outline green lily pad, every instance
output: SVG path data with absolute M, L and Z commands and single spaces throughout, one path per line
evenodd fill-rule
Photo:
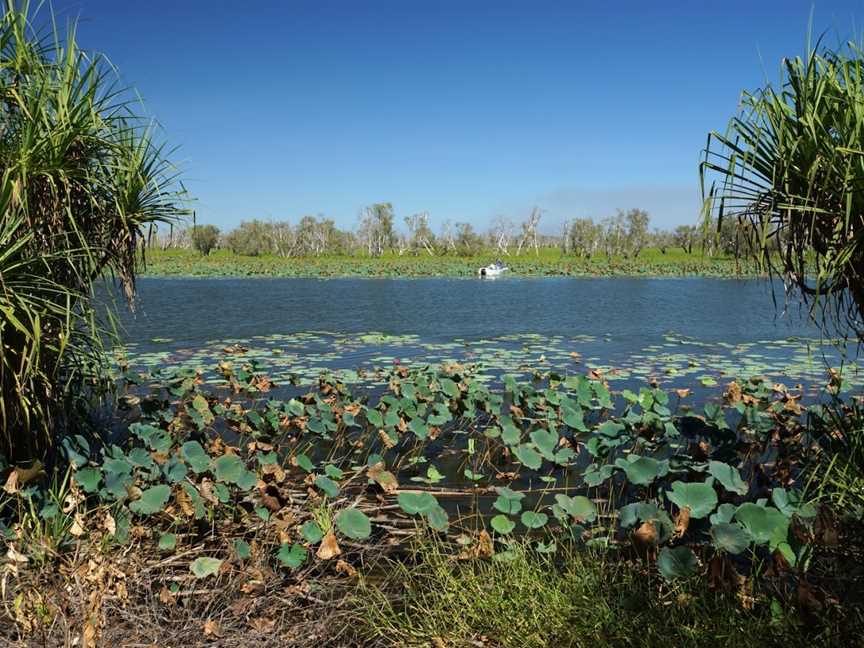
M 780 511 L 776 509 L 763 506 L 753 503 L 745 503 L 738 507 L 734 517 L 746 530 L 754 543 L 776 545 L 786 540 L 788 534 L 789 518 Z
M 713 524 L 710 530 L 713 545 L 719 550 L 734 554 L 738 554 L 745 550 L 750 544 L 750 537 L 746 531 L 738 524 L 725 523 Z
M 544 512 L 524 511 L 521 515 L 520 519 L 523 525 L 530 529 L 536 529 L 541 528 L 546 525 L 548 521 L 548 517 Z
M 657 562 L 658 569 L 663 577 L 668 581 L 672 581 L 681 578 L 686 578 L 695 574 L 698 568 L 698 562 L 697 558 L 691 549 L 685 546 L 673 548 L 665 547 L 660 551 Z
M 438 503 L 434 496 L 429 493 L 424 492 L 420 493 L 403 492 L 398 495 L 397 500 L 399 505 L 404 511 L 410 515 L 424 514 L 438 506 Z
M 502 535 L 506 535 L 512 532 L 516 525 L 512 520 L 506 516 L 501 514 L 498 514 L 493 517 L 490 522 L 493 529 L 498 533 Z
M 314 480 L 314 485 L 330 497 L 334 497 L 338 496 L 340 489 L 339 485 L 331 479 L 323 475 L 317 475 Z
M 214 473 L 217 480 L 223 482 L 236 484 L 243 477 L 246 470 L 244 462 L 237 455 L 231 454 L 226 454 L 221 456 L 214 461 Z
M 713 487 L 706 483 L 692 482 L 688 483 L 677 481 L 672 484 L 672 489 L 666 492 L 666 497 L 680 509 L 689 508 L 691 519 L 700 519 L 706 517 L 717 507 L 718 499 Z
M 282 543 L 276 555 L 277 559 L 285 566 L 291 569 L 295 569 L 301 566 L 306 559 L 308 554 L 307 550 L 302 545 L 295 543 L 294 544 Z
M 222 564 L 222 560 L 217 559 L 210 557 L 198 557 L 190 565 L 190 571 L 194 574 L 196 578 L 201 579 L 217 574 Z
M 301 534 L 305 540 L 311 544 L 317 544 L 323 537 L 323 532 L 317 523 L 312 520 L 308 520 L 301 528 Z
M 171 490 L 169 486 L 163 484 L 151 487 L 142 491 L 141 496 L 138 500 L 131 502 L 129 506 L 130 510 L 141 515 L 151 515 L 164 510 L 170 496 Z
M 97 490 L 102 477 L 101 471 L 91 467 L 87 467 L 76 471 L 74 475 L 75 480 L 85 492 L 92 493 Z
M 197 474 L 207 471 L 210 467 L 210 458 L 204 450 L 202 446 L 196 441 L 188 441 L 182 445 L 181 452 L 183 456 L 189 464 L 193 471 Z
M 338 530 L 344 535 L 353 539 L 360 540 L 368 538 L 371 533 L 371 522 L 367 516 L 361 511 L 355 508 L 348 508 L 340 512 L 335 519 L 335 523 Z
M 708 472 L 721 483 L 726 490 L 741 495 L 746 495 L 749 490 L 749 486 L 741 477 L 739 471 L 735 468 L 725 463 L 716 461 L 710 461 L 709 464 Z
M 513 451 L 517 459 L 528 468 L 534 470 L 538 470 L 542 464 L 542 457 L 529 445 L 525 444 L 521 444 L 513 447 Z

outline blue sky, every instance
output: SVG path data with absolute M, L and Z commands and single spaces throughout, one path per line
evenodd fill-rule
M 324 214 L 351 228 L 364 204 L 392 201 L 398 216 L 429 210 L 435 228 L 445 220 L 468 221 L 483 229 L 496 214 L 521 220 L 535 204 L 545 209 L 543 230 L 552 231 L 566 218 L 590 216 L 598 219 L 631 206 L 649 210 L 654 225 L 666 227 L 695 220 L 699 209 L 698 162 L 709 130 L 722 129 L 735 110 L 740 92 L 778 78 L 781 57 L 802 54 L 811 9 L 817 31 L 829 30 L 831 40 L 853 36 L 864 17 L 864 2 L 747 1 L 651 2 L 532 2 L 344 1 L 276 2 L 53 0 L 60 19 L 79 17 L 79 39 L 86 48 L 104 51 L 119 69 L 124 82 L 136 87 L 177 151 L 199 220 L 227 229 L 251 217 L 296 220 L 304 214 Z

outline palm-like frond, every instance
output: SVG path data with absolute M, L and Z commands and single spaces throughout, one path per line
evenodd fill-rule
M 136 114 L 140 107 L 131 94 L 117 85 L 115 70 L 100 56 L 85 53 L 76 44 L 74 27 L 62 36 L 56 30 L 43 37 L 33 28 L 28 5 L 7 0 L 5 15 L 0 23 L 0 304 L 0 347 L 4 353 L 0 370 L 0 426 L 5 432 L 1 450 L 19 456 L 31 456 L 46 448 L 65 401 L 92 380 L 92 371 L 100 366 L 100 346 L 105 334 L 92 303 L 92 283 L 107 274 L 118 278 L 130 300 L 134 294 L 134 280 L 145 227 L 152 223 L 171 220 L 182 214 L 176 174 L 148 123 Z
M 700 169 L 706 208 L 706 221 L 721 225 L 724 218 L 734 218 L 747 225 L 752 252 L 767 271 L 783 277 L 788 286 L 799 291 L 811 306 L 811 312 L 821 323 L 864 336 L 864 59 L 859 48 L 851 44 L 841 51 L 813 50 L 804 57 L 784 61 L 782 85 L 777 89 L 770 85 L 743 96 L 739 114 L 731 120 L 726 134 L 710 134 Z

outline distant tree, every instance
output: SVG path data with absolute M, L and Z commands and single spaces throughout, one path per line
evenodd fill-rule
M 629 252 L 635 259 L 648 243 L 649 239 L 649 232 L 650 216 L 646 211 L 638 209 L 631 209 L 623 216 L 627 226 L 626 243 Z
M 562 243 L 564 251 L 568 254 L 572 253 L 581 258 L 590 258 L 597 250 L 603 237 L 603 230 L 602 226 L 597 224 L 590 218 L 579 218 L 568 223 L 564 235 Z
M 607 258 L 624 255 L 626 254 L 627 228 L 623 213 L 619 211 L 615 216 L 611 216 L 604 219 L 602 224 L 603 234 L 602 238 L 603 244 Z
M 535 207 L 526 221 L 522 223 L 521 228 L 522 230 L 517 247 L 516 254 L 518 256 L 524 247 L 533 246 L 535 250 L 535 254 L 539 254 L 539 247 L 538 234 L 537 230 L 542 213 L 540 209 Z
M 513 243 L 513 234 L 514 226 L 511 220 L 503 216 L 498 215 L 492 222 L 488 235 L 489 243 L 490 247 L 495 248 L 497 252 L 506 256 L 510 256 L 510 248 Z
M 397 236 L 394 227 L 394 211 L 391 203 L 378 203 L 366 208 L 361 215 L 361 219 L 358 237 L 363 242 L 369 256 L 380 256 L 386 251 L 392 250 L 396 246 Z
M 425 250 L 430 255 L 434 254 L 435 237 L 429 225 L 427 212 L 424 212 L 405 217 L 404 221 L 408 230 L 408 236 L 406 240 L 406 247 L 412 254 L 416 255 Z
M 219 240 L 220 231 L 215 225 L 197 225 L 192 228 L 190 233 L 193 247 L 205 256 L 209 255 L 212 249 L 216 248 Z
M 225 244 L 235 254 L 247 256 L 256 256 L 274 252 L 273 239 L 273 228 L 271 224 L 258 220 L 240 222 L 240 226 L 231 231 L 225 238 Z
M 471 224 L 466 222 L 459 222 L 455 224 L 455 248 L 458 255 L 468 256 L 479 251 L 483 245 L 482 237 L 478 235 Z
M 651 244 L 655 247 L 660 250 L 661 254 L 665 255 L 669 247 L 673 246 L 673 236 L 671 232 L 657 228 L 655 228 L 651 236 Z
M 691 254 L 694 243 L 697 237 L 697 232 L 695 226 L 683 225 L 679 225 L 674 231 L 672 235 L 674 244 L 677 247 L 681 247 L 686 253 Z

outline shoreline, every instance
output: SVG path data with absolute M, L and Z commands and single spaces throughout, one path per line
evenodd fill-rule
M 221 250 L 206 257 L 188 250 L 148 251 L 140 276 L 150 278 L 170 277 L 191 278 L 477 278 L 476 270 L 489 262 L 492 255 L 476 255 L 468 257 L 432 257 L 387 255 L 379 258 L 340 256 L 283 258 L 271 256 L 245 257 Z M 653 249 L 637 259 L 600 258 L 580 259 L 565 256 L 555 250 L 544 250 L 540 255 L 506 259 L 510 271 L 498 279 L 555 277 L 598 278 L 713 278 L 736 279 L 767 278 L 766 274 L 747 264 L 736 264 L 735 259 L 724 257 L 706 257 L 701 254 L 671 253 L 665 256 Z

